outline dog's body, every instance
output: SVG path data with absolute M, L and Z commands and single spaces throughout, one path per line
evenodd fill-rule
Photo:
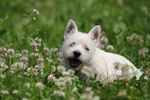
M 65 65 L 68 68 L 66 69 L 71 69 L 75 70 L 75 74 L 81 79 L 85 79 L 88 83 L 89 82 L 89 78 L 94 76 L 95 74 L 97 75 L 96 80 L 98 80 L 105 83 L 108 82 L 112 82 L 115 80 L 120 79 L 124 79 L 128 80 L 134 76 L 135 75 L 137 79 L 142 75 L 142 72 L 135 67 L 131 62 L 124 57 L 120 55 L 115 54 L 106 52 L 97 48 L 98 43 L 99 45 L 99 40 L 101 33 L 101 31 L 100 26 L 96 26 L 92 28 L 88 34 L 83 33 L 79 32 L 75 23 L 73 20 L 69 20 L 67 25 L 65 34 L 64 35 L 64 40 L 65 40 L 63 44 L 61 54 L 63 58 Z M 88 72 L 87 74 L 84 72 Z

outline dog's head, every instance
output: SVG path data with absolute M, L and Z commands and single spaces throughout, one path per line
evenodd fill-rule
M 73 20 L 69 20 L 67 25 L 66 30 L 64 34 L 64 42 L 62 48 L 62 56 L 64 59 L 67 67 L 75 68 L 75 69 L 85 64 L 89 64 L 87 63 L 91 60 L 95 53 L 96 48 L 99 43 L 99 39 L 101 31 L 100 26 L 96 26 L 92 28 L 88 34 L 79 32 L 75 22 Z

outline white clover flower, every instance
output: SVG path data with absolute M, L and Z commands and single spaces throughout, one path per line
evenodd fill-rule
M 7 53 L 14 55 L 14 49 L 8 49 Z
M 42 56 L 38 53 L 34 53 L 36 52 L 32 53 L 29 55 L 32 57 L 37 57 Z
M 150 70 L 149 68 L 146 72 L 147 77 L 150 77 Z
M 135 38 L 138 44 L 144 43 L 143 42 L 142 37 L 140 35 L 136 35 Z
M 43 62 L 45 60 L 41 57 L 40 56 L 37 60 L 37 62 Z
M 85 91 L 87 92 L 91 92 L 92 90 L 92 88 L 90 87 L 86 87 Z
M 44 89 L 44 86 L 42 82 L 37 82 L 36 85 L 36 87 L 40 90 Z
M 8 69 L 8 65 L 4 64 L 3 67 L 5 70 Z M 2 66 L 1 65 L 1 67 L 2 67 Z
M 127 95 L 127 91 L 126 90 L 122 90 L 118 92 L 118 96 L 121 97 L 123 97 Z
M 125 80 L 130 80 L 134 73 L 133 72 L 131 68 L 130 70 L 130 66 L 126 65 L 124 65 L 122 69 L 122 78 Z
M 21 53 L 17 53 L 15 56 L 19 62 L 21 60 L 22 54 Z
M 71 77 L 65 77 L 64 83 L 67 85 L 71 85 L 72 84 L 72 80 Z
M 14 90 L 13 89 L 12 94 L 16 94 L 14 95 L 19 94 L 19 91 L 18 90 Z
M 139 51 L 139 55 L 142 59 L 143 58 L 146 56 L 144 52 Z
M 44 70 L 42 68 L 40 71 L 40 75 L 44 75 Z
M 107 38 L 103 36 L 103 37 L 100 38 L 100 43 L 105 45 L 106 43 L 107 45 L 108 39 Z
M 35 68 L 39 69 L 37 70 L 42 70 L 44 68 L 44 64 L 42 63 L 38 63 L 38 65 L 35 65 Z
M 50 66 L 52 67 L 52 72 L 55 72 L 56 70 L 56 66 L 52 66 L 54 65 Z
M 66 70 L 64 66 L 58 66 L 57 69 L 58 72 L 61 73 Z
M 16 63 L 12 64 L 11 69 L 11 71 L 15 71 L 15 72 L 19 70 L 22 70 L 23 68 L 23 63 L 21 62 L 14 62 Z
M 24 56 L 28 56 L 28 52 L 30 51 L 27 50 L 22 50 L 23 57 Z
M 77 99 L 73 96 L 69 97 L 69 100 L 75 100 Z
M 127 36 L 126 38 L 127 42 L 132 42 L 134 38 L 133 36 Z
M 55 85 L 56 85 L 60 88 L 62 88 L 66 87 L 66 85 L 64 81 L 61 82 L 57 81 L 56 80 Z
M 100 43 L 98 44 L 98 48 L 102 48 L 101 49 L 105 47 L 105 45 Z
M 32 75 L 37 76 L 38 74 L 38 70 L 35 68 L 33 68 L 32 71 Z
M 51 48 L 51 51 L 54 52 L 58 51 L 58 48 Z
M 146 80 L 149 80 L 149 77 L 148 76 L 144 76 L 145 81 Z
M 56 81 L 56 77 L 52 74 L 50 74 L 47 79 L 50 81 L 55 82 Z
M 52 59 L 47 58 L 48 63 L 50 64 L 54 61 Z
M 64 60 L 62 58 L 58 58 L 57 60 L 58 62 L 62 62 Z
M 34 69 L 38 70 L 39 68 L 39 66 L 37 65 L 35 65 Z
M 28 82 L 24 84 L 26 85 L 25 86 L 28 88 L 30 88 L 30 83 Z
M 37 45 L 38 46 L 39 46 L 40 48 L 42 39 L 37 37 L 36 39 L 35 37 L 35 41 Z
M 27 72 L 29 72 L 33 69 L 29 67 L 29 68 L 26 69 Z
M 59 82 L 63 82 L 64 81 L 64 77 L 59 77 L 57 81 Z
M 21 53 L 16 53 L 15 57 L 19 58 L 23 55 Z
M 106 10 L 103 12 L 104 16 L 108 16 L 109 14 L 110 13 Z
M 5 47 L 0 47 L 0 56 L 7 57 L 8 57 L 7 50 Z
M 48 47 L 44 47 L 43 50 L 46 52 L 50 52 L 50 49 Z
M 142 6 L 141 9 L 142 12 L 146 14 L 148 14 L 149 11 L 147 7 L 146 6 Z
M 56 77 L 52 74 L 51 73 L 48 77 L 48 80 L 50 80 Z
M 88 94 L 89 93 L 83 93 L 81 96 L 81 100 L 93 100 L 93 96 Z
M 8 54 L 11 59 L 14 55 L 14 49 L 8 49 L 7 54 L 8 52 Z
M 148 53 L 149 49 L 145 47 L 144 46 L 141 50 L 145 53 Z
M 70 73 L 66 71 L 63 71 L 62 74 L 64 76 L 68 76 L 66 77 L 70 76 Z
M 118 5 L 121 6 L 123 5 L 124 1 L 125 0 L 117 0 Z
M 31 93 L 27 92 L 25 94 L 30 97 L 31 97 Z
M 16 73 L 14 71 L 10 71 L 11 75 L 12 74 Z
M 22 98 L 22 100 L 30 100 L 27 98 Z
M 27 56 L 23 56 L 22 58 L 21 56 L 21 61 L 26 62 L 28 61 L 28 57 Z
M 66 89 L 66 85 L 67 81 L 69 85 L 69 83 L 68 80 L 64 79 L 65 78 L 61 77 L 55 81 L 55 85 L 59 87 L 61 90 L 65 90 Z M 64 81 L 66 80 L 66 82 Z
M 94 96 L 92 100 L 100 100 L 100 97 L 98 96 Z
M 43 48 L 45 55 L 49 55 L 50 51 L 50 49 L 46 47 Z
M 72 92 L 77 92 L 78 90 L 77 86 L 76 88 L 75 86 L 72 90 Z
M 142 57 L 142 58 L 146 56 L 146 53 L 148 53 L 148 48 L 144 47 L 138 51 L 140 57 Z
M 2 74 L 0 74 L 0 78 L 4 79 L 5 77 L 6 79 L 6 75 Z
M 5 95 L 9 95 L 9 91 L 7 90 L 1 90 L 0 92 Z
M 18 76 L 17 74 L 18 78 L 22 78 L 22 75 L 19 74 Z
M 75 71 L 71 69 L 68 69 L 68 71 L 72 77 L 75 73 Z
M 36 20 L 36 17 L 33 16 L 33 20 Z
M 3 66 L 5 63 L 5 59 L 1 58 L 0 59 L 0 66 Z
M 26 69 L 28 66 L 28 62 L 23 62 L 23 69 Z
M 63 91 L 57 90 L 58 91 L 54 91 L 53 94 L 53 95 L 63 97 L 65 97 L 65 93 Z
M 33 9 L 33 12 L 38 15 L 39 15 L 39 11 L 35 9 Z
M 98 100 L 101 99 L 97 96 L 94 96 L 94 90 L 93 92 L 91 87 L 86 87 L 85 89 L 85 93 L 82 94 L 81 97 L 82 100 Z
M 81 73 L 87 75 L 85 76 L 90 76 L 90 68 L 89 68 L 86 66 L 85 65 L 81 71 Z
M 24 75 L 29 76 L 31 75 L 27 72 L 24 72 Z
M 114 49 L 112 45 L 108 45 L 106 49 L 109 51 L 113 51 Z
M 0 47 L 0 52 L 5 53 L 3 52 L 7 52 L 7 49 L 4 47 Z
M 3 63 L 1 63 L 0 66 L 0 71 L 2 71 L 2 72 L 8 69 L 8 65 L 7 65 Z
M 31 46 L 34 51 L 38 51 L 38 47 L 37 49 L 38 44 L 34 41 L 33 40 L 30 44 Z

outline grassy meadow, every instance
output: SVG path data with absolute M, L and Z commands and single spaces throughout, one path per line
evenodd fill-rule
M 0 0 L 0 100 L 101 100 L 150 100 L 150 31 L 150 0 L 78 0 L 15 0 Z M 91 82 L 90 84 L 86 84 L 75 75 L 73 70 L 66 71 L 64 66 L 61 63 L 62 60 L 59 56 L 59 50 L 63 42 L 63 36 L 66 26 L 69 19 L 73 19 L 76 23 L 80 31 L 85 32 L 89 32 L 92 27 L 96 25 L 101 25 L 103 36 L 100 40 L 101 44 L 100 48 L 110 52 L 120 54 L 124 56 L 134 63 L 135 66 L 143 71 L 143 74 L 138 81 L 134 77 L 129 81 L 116 81 L 107 85 L 103 85 L 99 82 Z M 94 75 L 91 80 L 95 79 Z

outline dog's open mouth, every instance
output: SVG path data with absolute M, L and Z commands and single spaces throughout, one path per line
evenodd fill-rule
M 79 66 L 82 62 L 79 60 L 75 58 L 70 58 L 69 60 L 70 66 L 75 68 Z

